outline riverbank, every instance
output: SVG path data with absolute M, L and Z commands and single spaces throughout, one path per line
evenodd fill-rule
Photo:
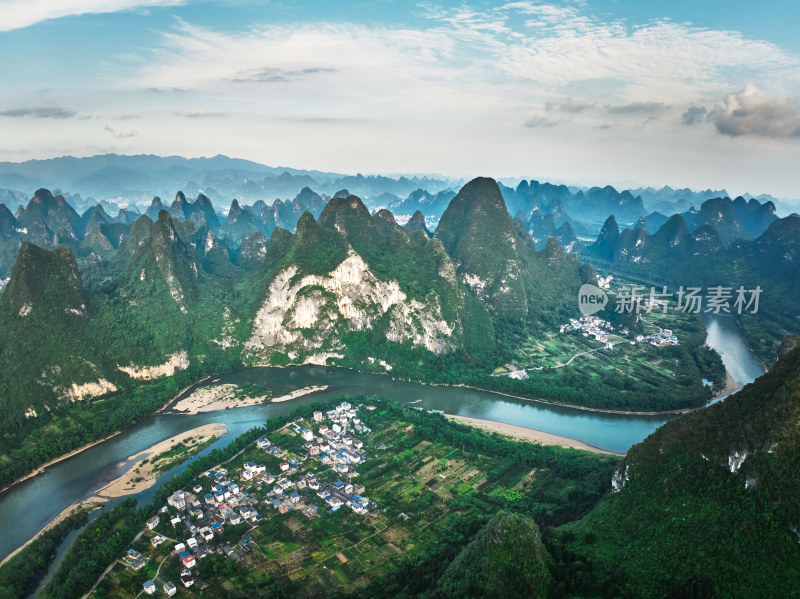
M 278 403 L 288 401 L 306 395 L 317 392 L 326 391 L 329 387 L 329 385 L 321 385 L 319 386 L 309 386 L 272 399 L 270 403 Z
M 726 369 L 726 383 L 724 388 L 714 394 L 712 399 L 718 399 L 726 396 L 736 392 L 741 389 L 744 385 L 739 382 L 734 380 L 730 373 Z
M 470 385 L 455 385 L 456 388 L 464 388 L 530 402 L 537 403 L 553 407 L 557 407 L 566 408 L 590 412 L 610 414 L 622 416 L 651 416 L 655 417 L 662 416 L 679 415 L 696 411 L 705 408 L 705 405 L 696 407 L 674 410 L 651 412 L 653 411 L 625 411 L 596 408 L 553 402 L 541 399 L 532 398 L 510 394 L 498 391 L 471 386 Z
M 156 470 L 157 465 L 153 459 L 171 449 L 179 443 L 192 447 L 205 442 L 212 436 L 218 437 L 228 432 L 223 423 L 211 423 L 189 430 L 157 443 L 145 450 L 128 457 L 119 467 L 123 467 L 131 463 L 128 469 L 119 477 L 99 489 L 90 497 L 82 500 L 66 508 L 24 544 L 12 552 L 0 562 L 0 566 L 27 546 L 42 534 L 57 525 L 74 511 L 83 508 L 97 508 L 113 499 L 138 493 L 153 486 L 160 472 Z
M 182 389 L 175 395 L 170 399 L 158 410 L 154 413 L 163 412 L 174 402 L 184 394 L 193 388 L 200 387 L 213 377 L 209 375 L 193 383 Z
M 577 440 L 516 425 L 482 419 L 446 414 L 445 418 L 490 432 L 495 432 L 514 439 L 544 445 L 553 445 L 567 448 L 583 450 L 601 454 L 623 456 L 624 454 L 609 451 L 598 448 Z
M 306 395 L 327 389 L 328 385 L 306 387 L 278 397 L 271 398 L 267 395 L 258 396 L 242 395 L 237 395 L 238 386 L 233 384 L 224 384 L 198 388 L 192 394 L 176 403 L 172 408 L 173 413 L 192 415 L 205 412 L 271 403 L 278 403 L 291 400 Z
M 218 437 L 228 432 L 223 423 L 211 423 L 181 433 L 154 445 L 147 449 L 131 456 L 124 462 L 119 463 L 119 467 L 125 467 L 130 461 L 130 466 L 124 474 L 95 492 L 95 497 L 103 501 L 138 493 L 152 486 L 160 473 L 156 459 L 161 454 L 170 450 L 180 443 L 190 448 L 206 442 L 210 437 Z
M 3 487 L 0 491 L 0 495 L 20 483 L 45 472 L 47 468 L 72 457 L 92 447 L 108 440 L 121 433 L 123 431 L 116 431 L 110 435 L 98 440 L 85 445 L 79 448 L 45 463 L 40 466 L 35 470 Z

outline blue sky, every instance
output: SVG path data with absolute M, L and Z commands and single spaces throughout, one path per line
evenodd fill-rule
M 221 153 L 274 165 L 363 173 L 439 173 L 454 176 L 528 177 L 579 184 L 672 185 L 799 197 L 800 127 L 800 40 L 794 31 L 800 20 L 800 3 L 780 0 L 759 4 L 734 0 L 644 2 L 639 0 L 471 2 L 312 2 L 145 0 L 0 0 L 0 160 L 15 161 L 68 154 L 89 155 L 105 152 L 197 156 Z

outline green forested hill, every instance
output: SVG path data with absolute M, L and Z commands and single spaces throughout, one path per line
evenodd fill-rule
M 699 227 L 690 230 L 683 215 L 675 215 L 663 224 L 656 233 L 649 234 L 643 225 L 620 232 L 613 217 L 609 217 L 596 243 L 590 245 L 582 256 L 604 271 L 630 277 L 647 284 L 666 285 L 673 294 L 681 287 L 728 288 L 731 295 L 731 313 L 738 312 L 733 304 L 740 286 L 747 290 L 761 289 L 758 311 L 744 310 L 748 317 L 739 319 L 749 344 L 764 364 L 769 365 L 775 361 L 780 342 L 787 334 L 800 334 L 799 304 L 800 300 L 800 277 L 798 267 L 800 256 L 800 216 L 790 216 L 776 220 L 768 205 L 751 207 L 753 221 L 742 218 L 752 230 L 763 231 L 758 237 L 732 240 L 736 231 L 742 231 L 744 225 L 708 225 L 709 218 L 698 219 Z M 721 223 L 734 222 L 728 219 L 720 215 Z M 733 214 L 729 199 L 726 210 Z M 708 201 L 712 207 L 718 202 Z M 723 244 L 723 236 L 729 245 Z
M 618 491 L 577 524 L 568 526 L 564 537 L 591 558 L 608 578 L 624 574 L 633 597 L 795 597 L 800 589 L 800 538 L 797 532 L 800 519 L 800 477 L 796 476 L 800 458 L 800 349 L 795 349 L 784 356 L 772 370 L 724 402 L 664 424 L 643 442 L 632 447 L 613 480 Z
M 226 231 L 209 214 L 204 196 L 190 204 L 180 193 L 169 210 L 142 217 L 130 225 L 108 222 L 98 210 L 85 214 L 95 227 L 82 241 L 48 251 L 26 242 L 20 249 L 13 275 L 0 296 L 0 322 L 7 334 L 0 353 L 0 431 L 8 435 L 0 448 L 6 457 L 4 481 L 15 472 L 112 431 L 153 409 L 164 390 L 211 373 L 249 364 L 335 364 L 408 378 L 446 382 L 492 383 L 489 373 L 504 360 L 514 330 L 526 336 L 560 321 L 589 271 L 554 245 L 539 253 L 519 242 L 495 182 L 484 178 L 467 187 L 459 200 L 467 207 L 463 215 L 445 218 L 442 236 L 449 226 L 459 240 L 448 249 L 440 239 L 398 225 L 386 209 L 371 216 L 359 198 L 343 194 L 327 203 L 318 221 L 308 212 L 298 218 L 296 234 L 277 227 L 268 243 L 261 233 L 244 240 L 237 256 L 213 230 Z M 32 227 L 36 221 L 50 233 L 83 227 L 80 217 L 67 211 L 63 201 L 42 189 L 24 212 Z M 477 276 L 489 278 L 498 267 L 506 269 L 488 295 L 475 292 L 458 271 L 466 255 Z
M 449 598 L 493 597 L 543 599 L 547 597 L 552 580 L 548 569 L 551 559 L 543 545 L 538 527 L 533 519 L 529 516 L 501 511 L 496 514 L 450 564 L 437 583 L 437 597 Z

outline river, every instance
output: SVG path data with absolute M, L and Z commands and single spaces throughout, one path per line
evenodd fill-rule
M 762 365 L 749 348 L 739 325 L 733 316 L 723 315 L 716 315 L 705 319 L 707 335 L 706 343 L 720 354 L 726 370 L 735 381 L 746 384 L 761 376 L 765 371 Z M 724 396 L 712 402 L 721 401 Z
M 432 386 L 393 380 L 387 376 L 360 373 L 336 368 L 307 366 L 282 368 L 252 368 L 219 377 L 219 383 L 257 382 L 268 385 L 275 397 L 311 385 L 329 385 L 328 389 L 284 403 L 267 404 L 192 415 L 159 414 L 148 417 L 125 432 L 49 468 L 44 473 L 22 482 L 0 496 L 0 522 L 4 522 L 4 533 L 0 538 L 0 560 L 24 543 L 67 507 L 91 496 L 101 487 L 124 472 L 126 458 L 178 433 L 207 423 L 220 422 L 225 424 L 229 432 L 199 455 L 226 444 L 236 436 L 274 416 L 285 414 L 296 406 L 345 393 L 379 395 L 426 409 L 442 410 L 447 413 L 515 424 L 578 440 L 599 448 L 622 453 L 646 437 L 671 417 L 663 416 L 630 416 L 583 411 L 510 398 L 489 392 L 462 388 Z M 748 382 L 758 373 L 747 356 L 755 362 L 734 321 L 732 326 L 724 319 L 713 318 L 709 324 L 709 344 L 720 352 L 731 364 L 732 374 L 737 381 Z M 152 498 L 155 487 L 134 496 L 145 503 Z M 182 471 L 184 464 L 162 475 L 158 483 Z

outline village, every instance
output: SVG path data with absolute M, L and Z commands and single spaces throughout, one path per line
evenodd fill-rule
M 280 431 L 282 439 L 292 438 L 292 448 L 282 448 L 266 437 L 260 438 L 254 443 L 265 459 L 246 461 L 241 468 L 230 470 L 220 466 L 201 475 L 191 490 L 182 489 L 174 492 L 157 514 L 148 520 L 145 533 L 154 549 L 167 542 L 174 543 L 172 550 L 158 567 L 156 576 L 141 583 L 141 589 L 148 595 L 156 594 L 159 586 L 167 596 L 175 595 L 179 585 L 205 590 L 209 585 L 201 576 L 200 562 L 209 555 L 217 555 L 237 562 L 254 548 L 251 532 L 270 510 L 282 514 L 292 511 L 314 520 L 322 509 L 332 513 L 346 508 L 359 515 L 367 515 L 377 510 L 377 505 L 365 495 L 366 487 L 358 482 L 358 466 L 368 458 L 363 451 L 364 442 L 355 436 L 369 434 L 371 430 L 358 416 L 358 409 L 375 410 L 374 406 L 353 406 L 345 400 L 330 411 L 314 411 L 311 419 L 288 422 Z M 146 566 L 148 559 L 132 547 L 121 561 L 135 573 Z M 166 561 L 174 557 L 178 564 L 179 572 L 177 582 L 158 575 Z M 277 466 L 271 470 L 266 463 Z
M 573 331 L 580 331 L 584 337 L 593 337 L 597 341 L 604 344 L 605 349 L 613 349 L 613 342 L 611 338 L 614 334 L 614 327 L 607 321 L 593 315 L 584 315 L 579 319 L 570 319 L 569 323 L 560 327 L 560 333 L 567 333 Z M 662 328 L 642 318 L 639 314 L 636 319 L 659 329 L 659 333 L 648 335 L 638 335 L 632 340 L 628 340 L 631 345 L 638 343 L 647 343 L 657 346 L 678 344 L 678 338 L 671 329 Z M 617 336 L 623 339 L 629 334 L 628 328 L 622 328 Z M 656 299 L 652 306 L 659 306 Z

